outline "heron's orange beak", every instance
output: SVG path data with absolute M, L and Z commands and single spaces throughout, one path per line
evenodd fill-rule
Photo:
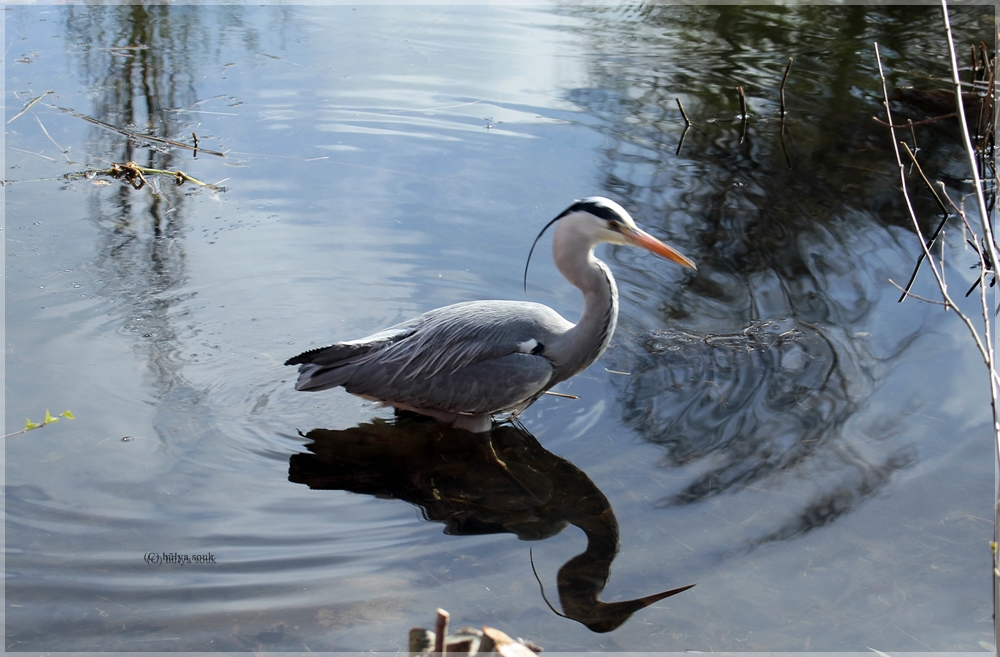
M 694 262 L 673 248 L 638 228 L 630 228 L 627 233 L 623 231 L 623 235 L 629 243 L 635 246 L 643 248 L 651 252 L 674 262 L 684 267 L 696 270 L 697 268 Z

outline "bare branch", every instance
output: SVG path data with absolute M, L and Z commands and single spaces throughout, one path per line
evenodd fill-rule
M 784 95 L 785 86 L 792 64 L 793 58 L 789 56 L 788 62 L 785 67 L 783 75 L 781 79 L 779 90 L 780 100 L 780 116 L 783 117 L 786 113 L 785 93 Z

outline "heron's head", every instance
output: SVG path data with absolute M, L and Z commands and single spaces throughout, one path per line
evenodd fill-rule
M 578 200 L 547 224 L 535 239 L 531 251 L 543 233 L 553 224 L 557 224 L 554 250 L 565 249 L 591 250 L 596 245 L 603 242 L 640 247 L 687 268 L 696 269 L 695 264 L 683 254 L 640 229 L 625 209 L 610 199 L 595 196 Z M 527 265 L 524 272 L 526 286 Z

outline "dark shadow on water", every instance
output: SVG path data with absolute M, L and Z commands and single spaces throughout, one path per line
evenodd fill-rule
M 417 506 L 426 520 L 444 523 L 447 535 L 466 535 L 510 533 L 523 540 L 535 541 L 552 537 L 571 525 L 581 528 L 587 537 L 587 548 L 560 568 L 557 579 L 560 601 L 566 617 L 576 620 L 595 632 L 609 632 L 623 625 L 632 614 L 662 599 L 686 590 L 688 586 L 627 601 L 608 603 L 598 599 L 609 579 L 611 564 L 619 550 L 619 528 L 609 501 L 581 469 L 544 449 L 530 433 L 518 426 L 508 424 L 495 427 L 488 438 L 406 416 L 394 422 L 378 420 L 345 430 L 315 429 L 304 435 L 313 441 L 308 451 L 290 457 L 289 480 L 319 490 L 342 490 L 384 498 L 396 498 Z M 506 469 L 491 456 L 490 443 Z

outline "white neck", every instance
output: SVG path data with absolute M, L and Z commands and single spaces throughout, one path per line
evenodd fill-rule
M 565 380 L 588 366 L 598 358 L 606 348 L 616 327 L 618 310 L 618 293 L 614 279 L 606 265 L 593 255 L 595 245 L 589 237 L 579 232 L 568 230 L 560 231 L 558 225 L 553 242 L 553 253 L 556 266 L 567 280 L 582 291 L 584 296 L 584 311 L 578 323 L 565 335 L 564 340 L 559 346 L 560 366 L 557 376 L 559 380 Z

